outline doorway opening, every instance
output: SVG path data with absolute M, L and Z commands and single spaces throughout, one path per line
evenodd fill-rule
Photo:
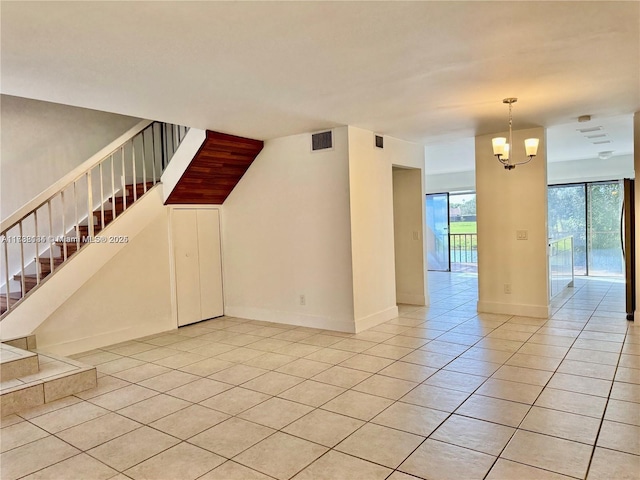
M 477 273 L 477 231 L 476 208 L 476 196 L 474 192 L 458 192 L 450 193 L 426 194 L 426 210 L 428 266 L 429 271 L 438 271 Z
M 395 264 L 396 298 L 397 304 L 419 305 L 423 307 L 427 302 L 425 260 L 424 245 L 424 204 L 422 198 L 422 173 L 421 169 L 393 166 L 392 172 L 393 180 L 393 210 L 394 232 Z

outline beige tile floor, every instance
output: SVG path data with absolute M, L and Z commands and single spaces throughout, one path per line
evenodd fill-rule
M 471 274 L 431 274 L 431 307 L 400 306 L 400 317 L 358 335 L 352 335 L 227 317 L 77 355 L 78 360 L 98 366 L 98 388 L 2 419 L 0 470 L 2 480 L 22 478 L 66 480 L 135 479 L 200 480 L 269 479 L 456 479 L 639 479 L 640 471 L 640 328 L 624 320 L 623 286 L 620 282 L 578 278 L 575 288 L 554 302 L 555 314 L 548 320 L 475 313 L 477 279 Z

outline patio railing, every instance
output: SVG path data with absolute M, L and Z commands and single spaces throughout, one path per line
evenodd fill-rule
M 549 282 L 550 298 L 553 298 L 562 292 L 565 288 L 573 286 L 574 280 L 573 236 L 568 236 L 558 239 L 550 240 L 549 245 Z
M 453 272 L 477 272 L 477 233 L 459 233 L 449 235 L 450 263 L 450 270 Z

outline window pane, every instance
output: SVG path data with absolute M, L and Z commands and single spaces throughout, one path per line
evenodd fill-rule
M 550 239 L 556 239 L 572 235 L 574 244 L 574 275 L 587 275 L 587 266 L 586 215 L 585 207 L 586 201 L 584 184 L 578 185 L 569 185 L 549 186 L 548 191 L 548 230 Z
M 449 246 L 448 215 L 448 194 L 428 194 L 426 198 L 427 248 L 427 266 L 428 270 L 432 270 L 449 271 Z
M 623 186 L 618 182 L 611 183 L 597 183 L 588 185 L 589 214 L 588 233 L 589 259 L 589 274 L 596 276 L 622 276 L 624 272 L 624 264 L 621 246 L 621 225 L 620 221 L 623 197 Z

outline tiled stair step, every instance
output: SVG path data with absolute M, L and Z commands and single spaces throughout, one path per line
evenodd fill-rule
M 36 336 L 34 335 L 27 335 L 23 336 L 15 337 L 3 340 L 0 340 L 0 343 L 7 345 L 24 350 L 34 351 L 37 347 Z
M 47 403 L 96 387 L 97 383 L 97 377 L 96 368 L 70 359 L 35 350 L 39 363 L 39 369 L 37 373 L 0 382 L 0 410 L 3 417 L 20 411 Z
M 26 350 L 2 343 L 0 343 L 0 382 L 3 383 L 20 377 L 24 377 L 38 373 L 39 367 L 37 354 Z

